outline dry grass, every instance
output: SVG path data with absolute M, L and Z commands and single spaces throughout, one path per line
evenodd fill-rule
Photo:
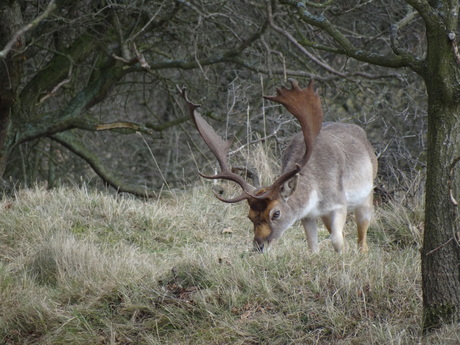
M 269 254 L 255 254 L 250 251 L 251 226 L 246 217 L 246 205 L 226 205 L 212 198 L 208 185 L 181 191 L 171 191 L 159 199 L 146 202 L 126 197 L 115 197 L 82 189 L 61 188 L 49 191 L 39 188 L 19 191 L 14 198 L 4 198 L 0 204 L 0 343 L 9 344 L 387 344 L 456 344 L 460 342 L 459 328 L 452 327 L 441 330 L 425 340 L 420 337 L 421 309 L 420 266 L 418 250 L 420 235 L 413 231 L 420 225 L 419 213 L 409 212 L 395 203 L 379 210 L 370 234 L 370 253 L 362 256 L 356 252 L 352 222 L 347 229 L 350 250 L 342 256 L 337 256 L 326 239 L 319 255 L 308 255 L 303 233 L 299 226 L 291 228 Z

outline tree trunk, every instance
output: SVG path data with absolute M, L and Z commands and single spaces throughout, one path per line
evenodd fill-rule
M 456 173 L 458 160 L 460 159 L 460 151 L 458 147 L 460 130 L 460 125 L 458 109 L 444 108 L 433 109 L 445 119 L 441 120 L 438 116 L 430 116 L 430 127 L 426 192 L 426 206 L 424 242 L 422 254 L 422 279 L 423 283 L 424 329 L 427 331 L 444 323 L 460 323 L 460 233 L 458 207 L 457 203 L 460 199 L 459 178 L 460 174 Z
M 440 28 L 439 32 L 432 32 L 427 34 L 428 40 L 427 60 L 429 65 L 424 76 L 428 94 L 428 146 L 425 223 L 424 242 L 422 253 L 423 324 L 423 328 L 425 332 L 442 325 L 460 322 L 460 226 L 458 201 L 460 203 L 460 176 L 458 172 L 460 157 L 460 78 L 459 68 L 452 44 L 449 40 L 446 32 Z

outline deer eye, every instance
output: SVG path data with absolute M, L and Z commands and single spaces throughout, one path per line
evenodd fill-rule
M 272 216 L 272 220 L 278 219 L 279 218 L 281 214 L 279 210 L 278 210 L 274 212 Z

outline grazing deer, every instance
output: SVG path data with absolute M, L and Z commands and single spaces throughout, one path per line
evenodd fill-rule
M 313 253 L 319 250 L 318 241 L 317 218 L 321 218 L 330 235 L 335 251 L 341 253 L 344 245 L 343 230 L 348 212 L 354 212 L 357 225 L 359 249 L 364 252 L 368 250 L 366 235 L 373 211 L 373 182 L 377 173 L 377 159 L 363 129 L 353 124 L 333 123 L 322 123 L 323 113 L 320 98 L 313 88 L 313 81 L 307 88 L 301 89 L 295 80 L 291 80 L 291 90 L 284 87 L 277 89 L 276 96 L 264 97 L 269 100 L 280 103 L 297 118 L 302 131 L 293 137 L 282 158 L 282 173 L 270 187 L 256 188 L 247 183 L 240 175 L 233 173 L 228 164 L 227 157 L 230 142 L 224 141 L 202 117 L 196 110 L 199 106 L 188 100 L 185 89 L 181 90 L 182 95 L 186 101 L 193 121 L 200 134 L 219 162 L 221 172 L 213 176 L 199 175 L 209 179 L 223 179 L 233 181 L 242 187 L 242 194 L 232 199 L 225 199 L 216 194 L 217 198 L 224 202 L 231 203 L 247 200 L 250 207 L 248 218 L 254 223 L 254 248 L 259 251 L 267 250 L 272 242 L 280 238 L 282 234 L 299 219 L 304 227 L 309 248 Z

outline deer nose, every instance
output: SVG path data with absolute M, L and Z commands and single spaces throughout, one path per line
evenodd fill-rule
M 253 243 L 254 251 L 260 252 L 262 253 L 264 251 L 265 241 L 261 239 L 256 238 Z

